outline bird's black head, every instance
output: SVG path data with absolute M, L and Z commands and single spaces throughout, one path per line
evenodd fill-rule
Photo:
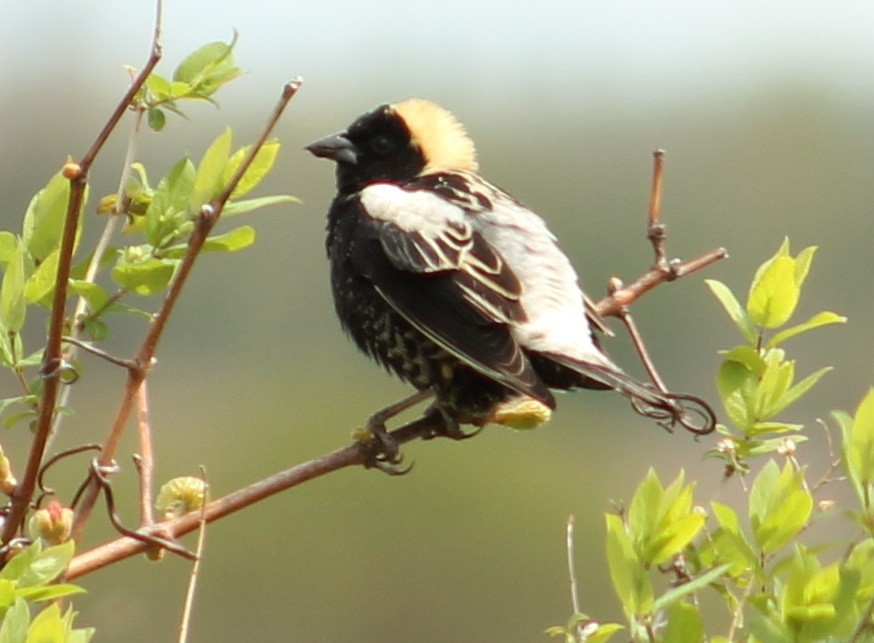
M 337 162 L 337 183 L 340 191 L 353 192 L 375 182 L 406 182 L 426 173 L 455 170 L 476 171 L 475 151 L 461 124 L 447 111 L 427 101 L 413 99 L 394 105 L 383 105 L 360 117 L 343 132 L 324 138 L 309 145 L 305 148 L 318 157 L 328 158 Z

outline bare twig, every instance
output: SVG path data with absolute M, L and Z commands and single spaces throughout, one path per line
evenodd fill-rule
M 327 474 L 347 467 L 364 465 L 371 457 L 370 449 L 363 443 L 354 443 L 336 451 L 318 457 L 258 481 L 207 504 L 203 512 L 206 522 L 209 523 L 238 511 L 278 493 Z M 125 537 L 104 544 L 78 555 L 71 562 L 67 575 L 67 579 L 73 579 L 125 558 L 147 551 L 151 544 Z M 177 518 L 157 523 L 151 527 L 139 530 L 140 535 L 158 533 L 177 538 L 196 529 L 201 522 L 201 511 L 194 511 Z M 391 436 L 400 445 L 433 433 L 443 427 L 440 415 L 430 415 L 415 420 L 391 432 Z
M 666 227 L 660 220 L 661 201 L 664 166 L 664 159 L 665 151 L 656 149 L 653 153 L 653 169 L 648 217 L 648 228 L 647 235 L 652 244 L 655 257 L 655 268 L 667 268 L 668 264 L 664 242 L 666 237 Z
M 209 499 L 209 487 L 206 478 L 206 472 L 204 467 L 201 467 L 201 478 L 203 482 L 204 496 L 204 500 L 200 510 L 200 520 L 196 553 L 196 557 L 190 574 L 189 583 L 180 624 L 179 643 L 186 643 L 188 636 L 188 631 L 195 592 L 201 563 L 205 540 L 206 524 L 205 509 Z
M 63 172 L 70 182 L 70 191 L 59 255 L 47 342 L 42 370 L 44 383 L 35 433 L 22 479 L 11 498 L 10 509 L 2 532 L 2 541 L 5 545 L 17 535 L 33 495 L 36 481 L 53 424 L 61 374 L 59 367 L 63 357 L 61 338 L 63 334 L 66 318 L 66 303 L 73 251 L 90 167 L 133 99 L 161 57 L 160 32 L 160 2 L 150 57 L 116 107 L 84 157 L 78 164 L 74 163 L 66 165 Z
M 154 510 L 152 493 L 153 485 L 153 467 L 154 463 L 149 412 L 148 391 L 147 381 L 143 381 L 138 391 L 137 422 L 140 453 L 134 456 L 134 462 L 139 475 L 140 487 L 140 526 L 147 526 L 154 523 Z
M 204 205 L 195 218 L 195 226 L 187 244 L 187 248 L 163 302 L 154 318 L 134 360 L 138 367 L 129 370 L 127 380 L 120 404 L 104 445 L 99 461 L 101 466 L 107 466 L 112 462 L 131 412 L 138 389 L 147 376 L 153 363 L 157 346 L 189 275 L 209 234 L 219 219 L 225 204 L 277 123 L 284 110 L 303 82 L 297 79 L 284 86 L 281 96 L 261 135 L 235 173 L 220 196 L 210 203 Z M 78 540 L 89 517 L 99 490 L 95 482 L 86 489 L 72 529 L 72 538 Z
M 73 345 L 86 351 L 112 364 L 128 369 L 137 367 L 133 361 L 116 357 L 89 343 L 71 336 L 63 336 L 62 342 Z
M 581 614 L 581 607 L 578 592 L 578 585 L 576 576 L 575 565 L 574 544 L 575 540 L 574 535 L 575 519 L 573 515 L 569 515 L 566 524 L 566 544 L 570 589 L 573 613 Z M 582 630 L 583 624 L 580 623 L 575 627 L 577 639 L 582 641 Z

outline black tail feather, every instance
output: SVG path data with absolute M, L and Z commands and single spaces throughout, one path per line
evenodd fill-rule
M 550 359 L 618 392 L 630 400 L 632 408 L 641 415 L 654 420 L 669 431 L 678 425 L 696 435 L 704 435 L 714 431 L 717 420 L 714 411 L 703 399 L 689 394 L 662 392 L 651 385 L 640 382 L 613 367 L 572 359 L 562 355 L 544 354 Z

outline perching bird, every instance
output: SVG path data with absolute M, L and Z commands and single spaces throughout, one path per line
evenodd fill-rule
M 715 421 L 706 403 L 694 397 L 661 392 L 630 377 L 602 352 L 590 327 L 590 317 L 574 268 L 541 218 L 509 194 L 479 176 L 474 144 L 459 121 L 448 111 L 428 101 L 415 99 L 381 106 L 357 119 L 348 129 L 306 146 L 312 154 L 336 161 L 337 194 L 328 211 L 327 246 L 335 308 L 343 327 L 361 350 L 420 391 L 434 389 L 437 407 L 450 423 L 482 426 L 490 421 L 522 428 L 544 422 L 556 405 L 551 389 L 613 389 L 630 399 L 635 411 L 669 425 L 686 422 L 689 406 L 703 405 L 695 432 L 711 431 Z

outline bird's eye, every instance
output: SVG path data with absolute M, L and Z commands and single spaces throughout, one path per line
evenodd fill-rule
M 374 137 L 370 140 L 369 145 L 373 152 L 380 155 L 387 154 L 393 150 L 394 146 L 390 138 L 383 135 Z

